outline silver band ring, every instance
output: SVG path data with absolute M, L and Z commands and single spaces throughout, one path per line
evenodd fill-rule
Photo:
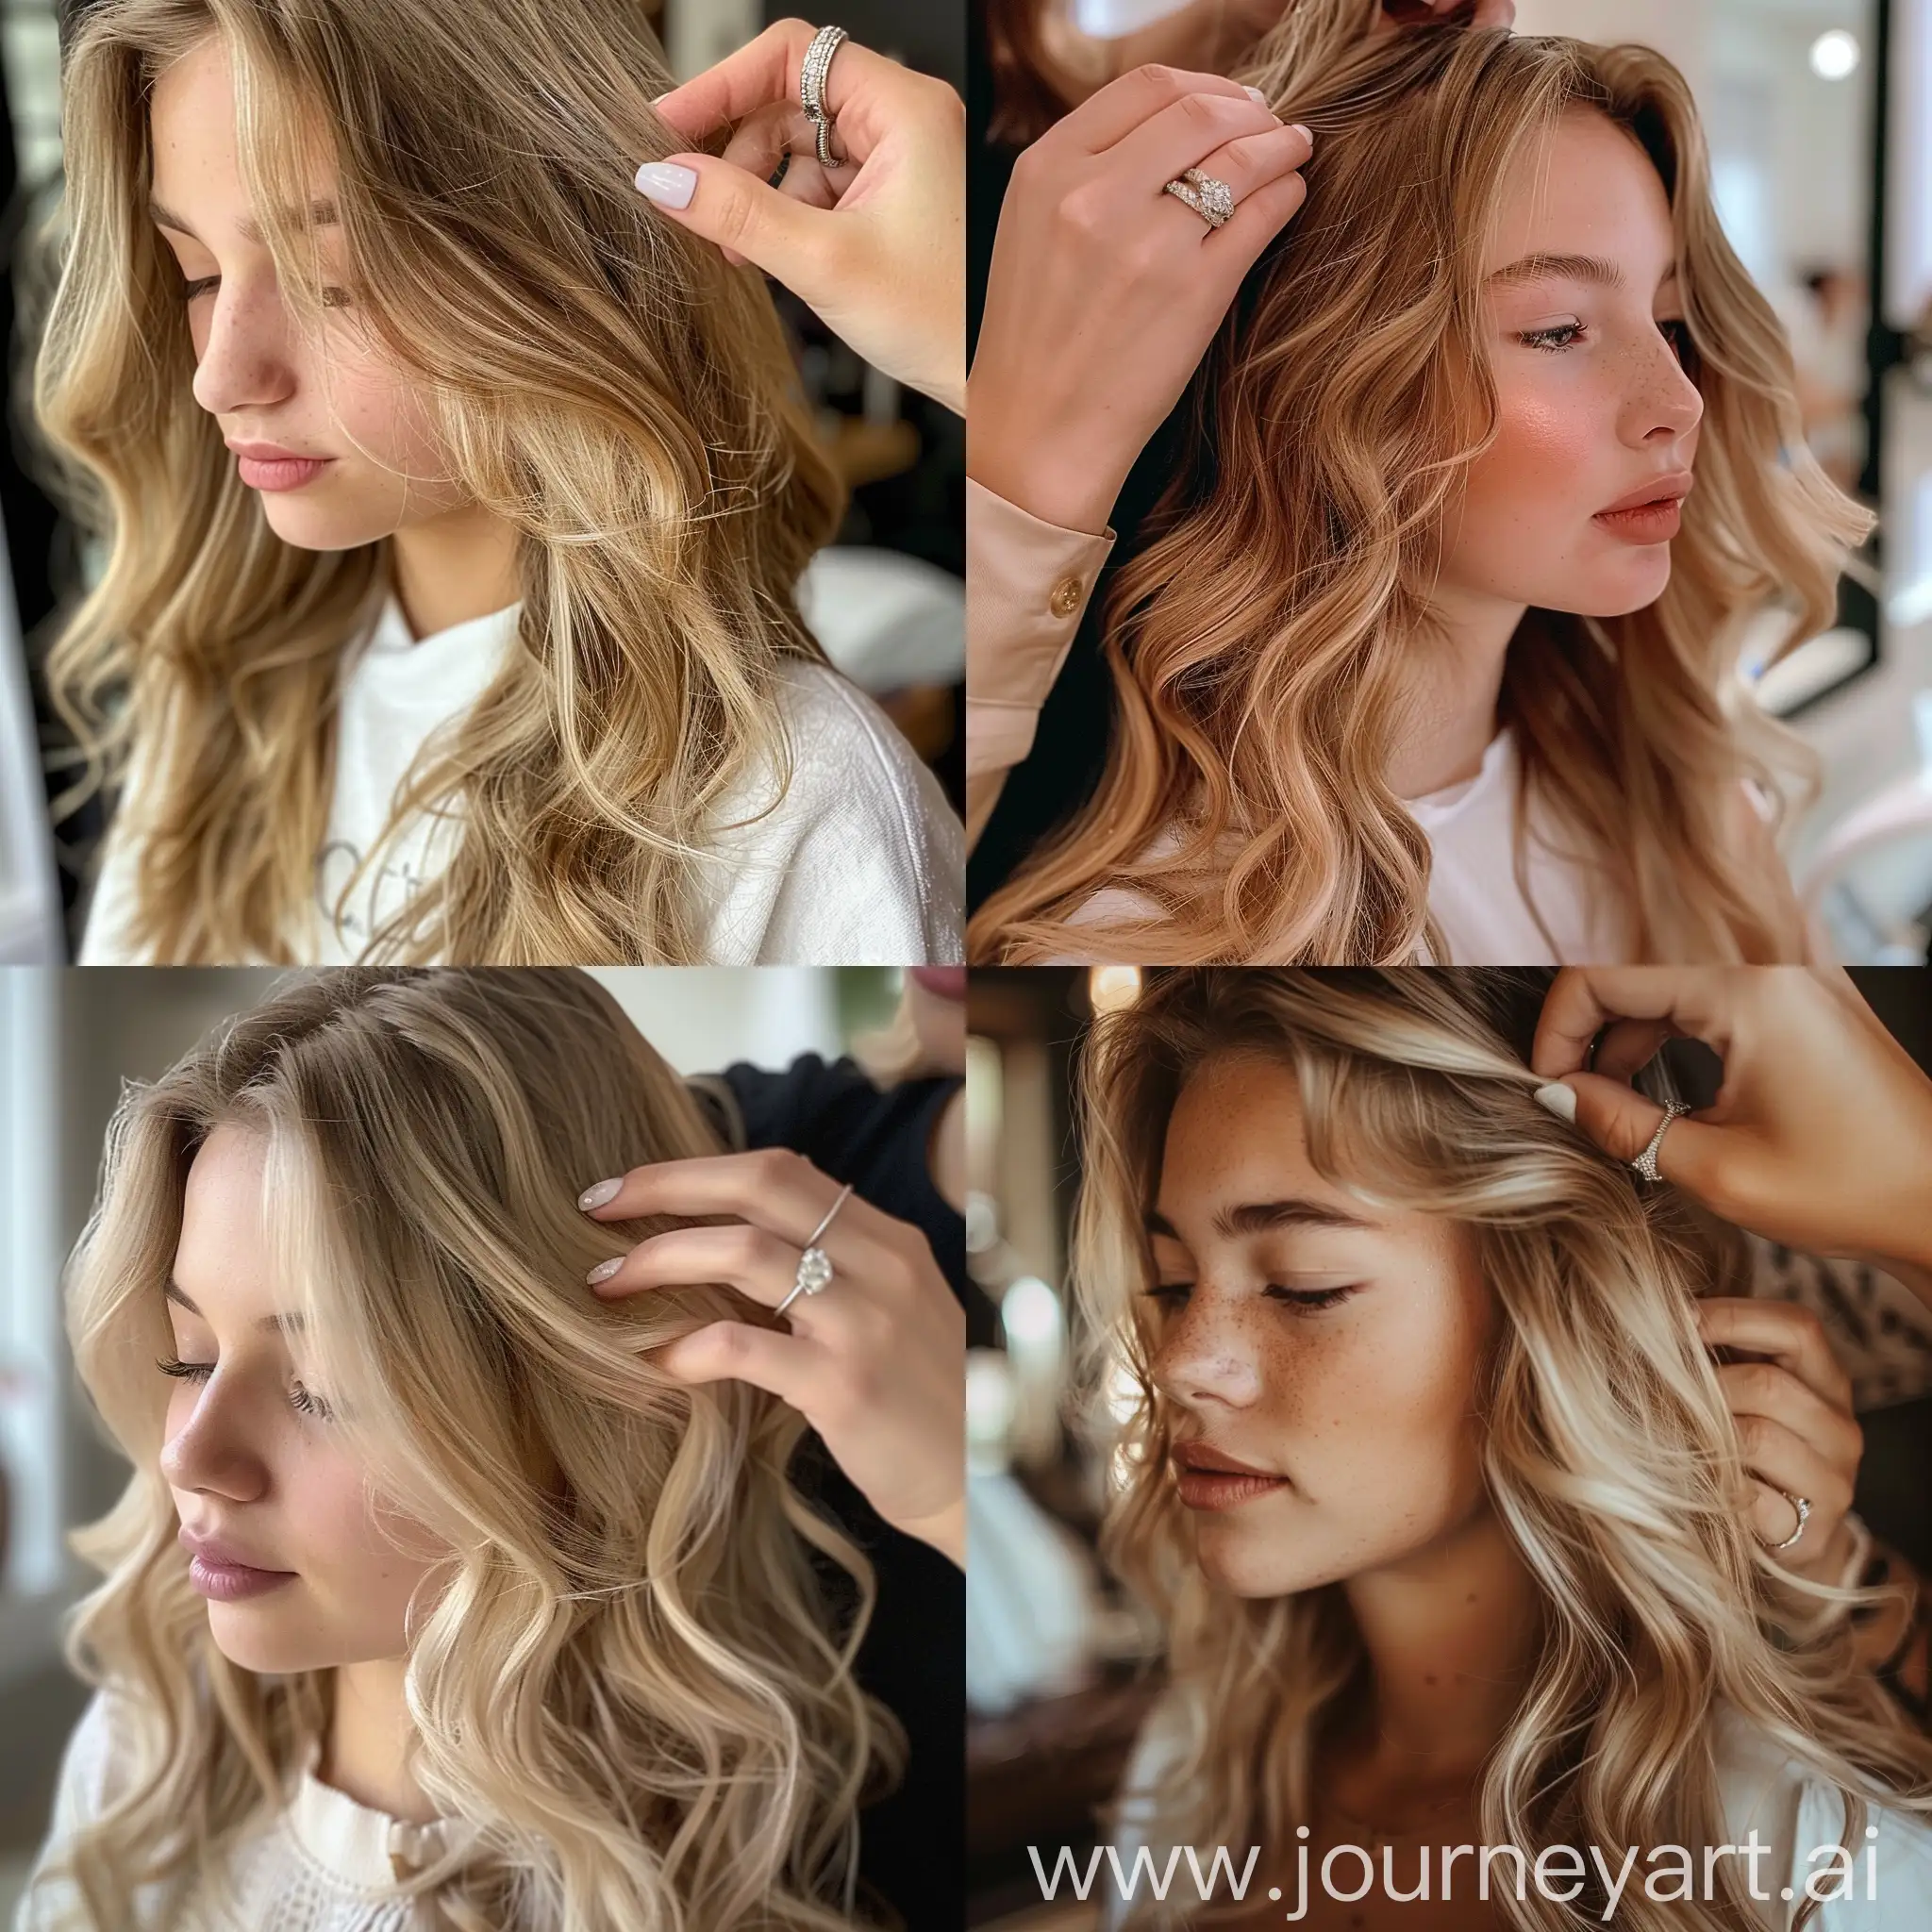
M 853 1185 L 849 1183 L 844 1186 L 821 1222 L 808 1238 L 802 1253 L 793 1286 L 773 1312 L 782 1314 L 800 1294 L 810 1296 L 823 1291 L 832 1282 L 834 1272 L 830 1259 L 817 1244 L 853 1191 Z
M 1762 1539 L 1758 1539 L 1761 1546 L 1771 1553 L 1782 1552 L 1795 1544 L 1803 1535 L 1812 1507 L 1808 1499 L 1781 1491 L 1777 1492 L 1792 1505 L 1797 1513 L 1797 1524 L 1789 1538 L 1777 1544 L 1765 1543 Z
M 1195 168 L 1190 168 L 1178 177 L 1164 184 L 1163 192 L 1180 200 L 1214 230 L 1230 221 L 1236 210 L 1235 195 L 1228 184 Z
M 1674 1101 L 1666 1101 L 1664 1115 L 1645 1148 L 1629 1164 L 1647 1180 L 1657 1182 L 1663 1179 L 1657 1164 L 1657 1154 L 1665 1134 L 1675 1119 L 1693 1110 L 1688 1105 Z
M 840 46 L 849 38 L 846 30 L 834 25 L 821 28 L 808 48 L 801 72 L 800 93 L 803 109 L 815 125 L 818 160 L 823 167 L 831 171 L 843 165 L 831 152 L 830 136 L 837 121 L 826 108 L 826 83 L 830 67 Z

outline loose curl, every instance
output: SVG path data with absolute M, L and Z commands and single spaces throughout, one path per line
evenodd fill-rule
M 225 1847 L 282 1801 L 283 1777 L 325 1724 L 325 1671 L 258 1676 L 224 1657 L 191 1584 L 160 1467 L 167 1397 L 153 1358 L 171 1350 L 164 1303 L 192 1155 L 218 1124 L 234 1122 L 267 1138 L 264 1189 L 279 1277 L 296 1295 L 322 1387 L 354 1392 L 334 1417 L 380 1495 L 446 1549 L 409 1609 L 407 1685 L 415 1780 L 458 1831 L 440 1862 L 405 1886 L 449 1932 L 829 1932 L 851 1924 L 859 1805 L 903 1768 L 904 1730 L 855 1683 L 851 1665 L 876 1598 L 871 1564 L 838 1526 L 815 1513 L 785 1474 L 805 1424 L 794 1409 L 744 1381 L 685 1386 L 657 1365 L 658 1349 L 711 1319 L 770 1319 L 718 1287 L 667 1290 L 607 1306 L 580 1288 L 592 1263 L 673 1224 L 660 1217 L 599 1226 L 575 1207 L 585 1176 L 721 1150 L 696 1102 L 600 986 L 581 973 L 341 969 L 290 983 L 124 1100 L 111 1126 L 100 1199 L 71 1263 L 68 1324 L 80 1374 L 134 1472 L 116 1507 L 74 1541 L 107 1578 L 81 1605 L 67 1639 L 70 1662 L 116 1700 L 114 1791 L 49 1871 L 77 1880 L 92 1927 L 136 1924 L 135 1887 L 222 1875 Z M 851 1579 L 858 1609 L 842 1635 L 822 1598 L 810 1550 Z
M 1537 1105 L 1524 1058 L 1544 978 L 1474 970 L 1176 971 L 1156 978 L 1136 1006 L 1094 1022 L 1079 1074 L 1085 1174 L 1074 1237 L 1074 1287 L 1085 1318 L 1080 1383 L 1119 1473 L 1101 1547 L 1168 1630 L 1174 1702 L 1186 1744 L 1153 1793 L 1161 1838 L 1177 1844 L 1289 1845 L 1314 1818 L 1315 1748 L 1359 1682 L 1366 1657 L 1339 1583 L 1265 1602 L 1220 1592 L 1200 1570 L 1167 1470 L 1174 1410 L 1149 1372 L 1158 1339 L 1142 1291 L 1158 1280 L 1143 1224 L 1156 1193 L 1167 1120 L 1182 1083 L 1217 1054 L 1261 1054 L 1296 1075 L 1310 1163 L 1326 1180 L 1401 1208 L 1444 1216 L 1464 1225 L 1503 1319 L 1474 1391 L 1487 1495 L 1543 1599 L 1544 1633 L 1521 1701 L 1487 1764 L 1479 1791 L 1484 1841 L 1534 1856 L 1546 1845 L 1689 1846 L 1727 1843 L 1713 1746 L 1721 1706 L 1845 1802 L 1845 1845 L 1861 1844 L 1867 1802 L 1932 1815 L 1932 1741 L 1910 1729 L 1854 1654 L 1843 1606 L 1873 1600 L 1785 1573 L 1749 1534 L 1741 1501 L 1749 1488 L 1737 1431 L 1694 1320 L 1696 1297 L 1731 1288 L 1741 1258 L 1736 1237 L 1668 1187 L 1641 1191 L 1628 1171 Z M 1755 1932 L 1759 1922 L 1729 1872 L 1723 1898 L 1703 1905 L 1624 1897 L 1617 1921 L 1643 1932 Z M 1574 1912 L 1538 1895 L 1501 1904 L 1518 1932 L 1567 1932 L 1596 1922 L 1587 1890 Z
M 277 539 L 191 390 L 195 364 L 177 269 L 146 212 L 152 167 L 146 106 L 158 73 L 216 33 L 234 62 L 242 169 L 294 316 L 321 329 L 317 237 L 300 216 L 326 159 L 365 325 L 421 392 L 456 482 L 517 533 L 522 608 L 517 648 L 472 712 L 423 751 L 396 800 L 393 825 L 418 810 L 460 823 L 450 864 L 372 938 L 363 957 L 423 963 L 691 962 L 701 949 L 691 886 L 731 787 L 754 770 L 789 784 L 792 751 L 773 723 L 783 663 L 824 660 L 796 609 L 795 584 L 838 525 L 843 493 L 797 396 L 790 356 L 764 280 L 657 214 L 630 185 L 637 164 L 686 145 L 649 105 L 674 82 L 641 8 L 609 0 L 98 0 L 76 25 L 65 68 L 66 251 L 36 374 L 36 408 L 81 521 L 107 538 L 107 569 L 49 655 L 49 685 L 87 762 L 63 808 L 125 779 L 145 837 L 132 938 L 162 963 L 296 960 L 286 928 L 309 904 L 331 797 L 335 696 L 344 652 L 373 625 L 389 575 L 390 539 L 338 555 L 306 552 Z
M 1316 136 L 1305 208 L 1260 260 L 1194 382 L 1188 453 L 1105 607 L 1105 646 L 1118 706 L 1106 770 L 1092 799 L 974 917 L 971 957 L 1016 962 L 1076 956 L 1154 962 L 1389 963 L 1449 958 L 1428 907 L 1430 841 L 1388 779 L 1417 638 L 1427 633 L 1447 521 L 1469 466 L 1495 441 L 1498 401 L 1484 324 L 1484 254 L 1510 184 L 1566 111 L 1602 114 L 1640 142 L 1666 187 L 1705 415 L 1697 475 L 1665 592 L 1649 608 L 1615 620 L 1532 609 L 1507 652 L 1500 711 L 1522 745 L 1514 866 L 1526 892 L 1525 834 L 1532 797 L 1628 920 L 1634 959 L 1796 959 L 1807 956 L 1802 918 L 1750 856 L 1747 777 L 1774 795 L 1780 767 L 1815 787 L 1815 762 L 1798 739 L 1760 712 L 1736 675 L 1743 625 L 1775 594 L 1793 603 L 1792 642 L 1830 625 L 1841 559 L 1874 520 L 1829 481 L 1805 446 L 1787 338 L 1725 240 L 1711 200 L 1705 141 L 1689 87 L 1659 53 L 1440 25 L 1367 39 L 1380 0 L 1301 0 L 1240 76 Z M 1145 915 L 1105 918 L 1087 902 L 1110 887 L 1133 895 Z

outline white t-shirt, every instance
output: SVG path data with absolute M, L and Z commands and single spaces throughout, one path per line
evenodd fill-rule
M 412 1902 L 392 1895 L 398 1874 L 432 1865 L 457 1841 L 448 1820 L 415 1825 L 365 1807 L 314 1776 L 318 1754 L 312 1743 L 306 1760 L 288 1778 L 285 1808 L 258 1820 L 228 1853 L 226 1874 L 241 1916 L 223 1913 L 204 1873 L 197 1874 L 172 1910 L 158 1887 L 145 1887 L 136 1904 L 137 1919 L 126 1932 L 414 1932 L 423 1921 Z M 104 1810 L 116 1752 L 109 1699 L 98 1692 L 77 1724 L 64 1755 L 53 1819 L 40 1862 L 46 1863 L 75 1830 Z M 19 1908 L 13 1932 L 66 1932 L 77 1922 L 78 1891 L 70 1880 L 27 1890 Z
M 1515 875 L 1514 827 L 1520 751 L 1514 731 L 1507 726 L 1490 742 L 1474 777 L 1404 803 L 1431 841 L 1432 859 L 1428 902 L 1456 964 L 1523 966 L 1624 962 L 1632 949 L 1623 920 L 1594 869 L 1566 855 L 1548 823 L 1546 808 L 1534 807 L 1526 854 L 1528 886 L 1557 944 L 1545 937 Z M 1075 926 L 1148 917 L 1158 909 L 1149 899 L 1130 889 L 1114 887 L 1095 893 L 1070 922 Z M 1178 838 L 1170 830 L 1149 847 L 1151 856 L 1178 850 Z M 1071 954 L 1054 963 L 1088 963 Z
M 715 835 L 697 887 L 705 964 L 957 964 L 963 958 L 964 833 L 939 783 L 872 699 L 826 667 L 796 660 L 780 668 L 775 698 L 795 758 L 790 788 L 770 814 Z M 328 912 L 358 860 L 380 841 L 399 783 L 430 734 L 459 720 L 491 683 L 515 644 L 520 604 L 417 641 L 392 594 L 368 643 L 350 658 L 342 685 L 334 794 L 306 930 L 289 936 L 302 964 L 354 962 L 375 930 L 445 866 L 458 834 L 451 819 L 415 813 L 381 849 L 338 925 Z M 139 783 L 128 786 L 89 916 L 80 964 L 150 964 L 123 936 L 132 912 L 140 858 Z M 764 766 L 748 773 L 716 808 L 717 824 L 750 818 L 777 792 L 778 774 Z
M 1849 1881 L 1843 1899 L 1823 1899 L 1807 1932 L 1924 1932 L 1932 1924 L 1932 1823 L 1909 1813 L 1871 1806 L 1867 1819 L 1880 1836 L 1853 1841 L 1850 1868 L 1808 1854 L 1839 1843 L 1844 1829 L 1840 1801 L 1832 1790 L 1788 1758 L 1781 1749 L 1724 1704 L 1715 1713 L 1714 1757 L 1727 1839 L 1742 1848 L 1754 1828 L 1766 1851 L 1757 1861 L 1757 1890 L 1771 1896 L 1757 1903 L 1766 1932 L 1783 1932 L 1806 1899 L 1806 1883 L 1815 1875 L 1822 1895 L 1836 1889 L 1828 1874 L 1840 1870 Z M 1166 1868 L 1166 1843 L 1147 1841 L 1156 1822 L 1152 1792 L 1185 1743 L 1184 1713 L 1174 1692 L 1158 1699 L 1143 1724 L 1122 1785 L 1125 1803 L 1113 1850 L 1123 1880 L 1133 1878 L 1136 1855 L 1146 1844 L 1158 1877 Z M 1088 1898 L 1101 1907 L 1100 1932 L 1117 1932 L 1126 1916 L 1126 1902 L 1103 1854 Z M 1660 1893 L 1675 1891 L 1682 1863 L 1668 1857 L 1650 1863 L 1648 1846 L 1639 1846 L 1622 1894 L 1639 1893 L 1655 1874 Z M 1175 1864 L 1169 1900 L 1192 1899 L 1194 1880 L 1184 1849 Z M 1420 1853 L 1406 1846 L 1393 1860 L 1397 1887 L 1413 1888 Z M 1335 1886 L 1352 1890 L 1360 1883 L 1360 1861 L 1344 1857 L 1336 1867 Z M 1514 1861 L 1505 1858 L 1492 1862 L 1491 1886 L 1514 1887 Z M 1474 1857 L 1464 1857 L 1452 1869 L 1452 1877 L 1472 1888 L 1480 1876 Z M 1603 1846 L 1612 1883 L 1624 1864 L 1626 1846 Z M 1704 1861 L 1700 1849 L 1689 1850 L 1691 1883 L 1702 1891 Z M 1560 1892 L 1574 1869 L 1552 1864 L 1549 1884 Z M 1743 1890 L 1753 1883 L 1750 1860 L 1729 1860 Z M 1872 1892 L 1866 1845 L 1875 1845 L 1875 1897 Z M 1319 1885 L 1320 1859 L 1309 1857 L 1309 1889 Z M 1588 1846 L 1576 1846 L 1588 1873 L 1596 1875 Z M 1147 1869 L 1142 1860 L 1138 1895 L 1147 1897 Z M 1431 1856 L 1431 1876 L 1441 1874 L 1441 1853 Z M 1233 1851 L 1238 1877 L 1246 1847 Z M 1212 1849 L 1198 1854 L 1205 1876 Z

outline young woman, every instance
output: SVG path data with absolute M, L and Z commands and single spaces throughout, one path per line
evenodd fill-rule
M 1537 1094 L 1539 987 L 1474 973 L 1206 972 L 1163 974 L 1132 1008 L 1097 1021 L 1082 1074 L 1086 1160 L 1074 1244 L 1092 1393 L 1121 1421 L 1104 1549 L 1168 1629 L 1170 1683 L 1146 1727 L 1115 1821 L 1124 1874 L 1144 1844 L 1160 1871 L 1170 1846 L 1260 1848 L 1241 1907 L 1222 1902 L 1187 1924 L 1275 1925 L 1304 1901 L 1307 1926 L 1403 1925 L 1414 1910 L 1327 1899 L 1318 1875 L 1334 1847 L 1356 1844 L 1411 1898 L 1424 1847 L 1432 1857 L 1431 1926 L 1552 1932 L 1587 1923 L 1711 1932 L 1791 1924 L 1826 1846 L 1849 1846 L 1857 1899 L 1808 1919 L 1814 1928 L 1901 1932 L 1932 1911 L 1932 1746 L 1861 1658 L 1837 1565 L 1806 1556 L 1768 1430 L 1731 1414 L 1734 1369 L 1714 1364 L 1700 1305 L 1740 1277 L 1740 1238 L 1669 1182 L 1645 1181 Z M 1506 1859 L 1481 1900 L 1472 1859 L 1444 1894 L 1441 1847 L 1578 1848 L 1584 1881 L 1558 1864 L 1519 1902 Z M 1194 1900 L 1184 1874 L 1160 1910 L 1115 1902 L 1109 1924 L 1178 1924 Z M 1768 1856 L 1749 1869 L 1704 1856 L 1756 1830 Z M 1867 1824 L 1876 1827 L 1877 1904 L 1867 1904 Z M 1361 1868 L 1343 1853 L 1333 1888 L 1353 1890 Z M 1924 1223 L 1899 1264 L 1924 1271 Z M 1597 1119 L 1611 1080 L 1582 1075 Z
M 1437 25 L 1377 35 L 1373 0 L 1300 0 L 1238 82 L 1139 74 L 1092 97 L 1020 161 L 973 374 L 974 563 L 994 594 L 975 598 L 971 688 L 980 712 L 969 819 L 983 824 L 1002 773 L 1019 759 L 1106 556 L 1112 495 L 1172 397 L 1190 388 L 1184 455 L 1106 608 L 1106 651 L 1118 707 L 1104 776 L 1072 819 L 974 911 L 974 957 L 1333 962 L 1800 959 L 1813 947 L 1775 846 L 1780 771 L 1802 772 L 1805 748 L 1754 708 L 1736 675 L 1742 628 L 1782 597 L 1796 639 L 1830 623 L 1839 561 L 1871 525 L 1805 452 L 1786 341 L 1717 225 L 1696 108 L 1679 75 L 1657 54 Z M 1113 363 L 1094 335 L 1128 325 L 1114 286 L 1168 257 L 1192 258 L 1195 292 Z M 1191 165 L 1232 187 L 1234 218 L 1217 229 L 1161 187 Z M 1024 271 L 1058 231 L 1092 269 L 1081 292 Z M 1076 333 L 1054 291 L 1113 318 Z M 1128 249 L 1111 225 L 1131 210 L 1145 239 Z M 1112 408 L 1078 411 L 1114 371 Z M 1189 386 L 1192 346 L 1214 345 Z
M 823 1235 L 834 1281 L 775 1325 L 724 1249 L 747 1230 L 661 1204 L 661 1191 L 765 1157 L 728 1158 L 703 1108 L 595 982 L 581 974 L 342 969 L 289 983 L 125 1100 L 112 1126 L 100 1200 L 72 1262 L 68 1320 L 81 1377 L 133 1469 L 120 1503 L 78 1541 L 105 1579 L 78 1609 L 69 1654 L 97 1693 L 69 1747 L 53 1828 L 21 1923 L 33 1930 L 248 1925 L 317 1932 L 824 1928 L 880 1922 L 875 1901 L 854 1890 L 860 1807 L 902 1768 L 897 1721 L 856 1681 L 852 1661 L 874 1604 L 872 1565 L 789 1476 L 806 1417 L 743 1374 L 753 1351 L 700 1359 L 724 1329 L 833 1357 L 841 1325 L 878 1326 L 871 1300 L 903 1230 L 855 1198 Z M 827 1433 L 881 1521 L 900 1528 L 939 1510 L 926 1462 L 904 1454 L 882 1474 Z M 629 1174 L 634 1194 L 595 1219 L 578 1205 L 588 1176 Z M 827 1177 L 793 1159 L 760 1208 L 767 1222 L 808 1178 L 836 1198 Z M 605 1293 L 599 1282 L 629 1253 L 630 1275 Z
M 796 398 L 791 359 L 762 279 L 669 219 L 633 185 L 638 166 L 683 144 L 650 104 L 671 82 L 641 11 L 613 0 L 474 7 L 451 0 L 104 0 L 79 20 L 65 61 L 67 252 L 38 368 L 38 412 L 106 541 L 105 571 L 51 655 L 51 682 L 88 758 L 82 789 L 117 784 L 123 796 L 82 951 L 86 961 L 910 962 L 958 958 L 959 834 L 935 781 L 873 705 L 832 672 L 797 614 L 797 580 L 838 526 L 841 492 Z

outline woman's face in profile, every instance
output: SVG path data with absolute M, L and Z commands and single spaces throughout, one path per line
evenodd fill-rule
M 1472 467 L 1458 511 L 1451 512 L 1441 597 L 1450 607 L 1498 603 L 1603 617 L 1626 615 L 1653 604 L 1668 586 L 1677 518 L 1666 510 L 1606 517 L 1618 507 L 1674 489 L 1681 494 L 1694 465 L 1704 402 L 1683 363 L 1690 350 L 1668 197 L 1655 167 L 1634 139 L 1600 113 L 1573 110 L 1526 159 L 1510 190 L 1487 258 L 1486 327 L 1500 405 L 1497 441 Z
M 240 1562 L 280 1578 L 246 1595 L 208 1597 L 210 1632 L 225 1657 L 248 1671 L 283 1673 L 406 1655 L 405 1608 L 433 1564 L 401 1553 L 386 1539 L 385 1528 L 420 1552 L 424 1532 L 372 1504 L 361 1465 L 339 1441 L 328 1395 L 303 1374 L 300 1325 L 276 1274 L 261 1214 L 265 1141 L 237 1126 L 222 1125 L 208 1138 L 191 1165 L 168 1303 L 175 1359 L 200 1372 L 173 1381 L 159 1462 L 183 1528 L 194 1539 L 216 1539 Z
M 1244 1598 L 1281 1596 L 1432 1555 L 1485 1510 L 1473 1391 L 1495 1318 L 1493 1299 L 1474 1264 L 1467 1231 L 1441 1217 L 1374 1208 L 1320 1177 L 1307 1161 L 1296 1074 L 1284 1063 L 1241 1054 L 1208 1060 L 1186 1081 L 1170 1118 L 1150 1231 L 1159 1287 L 1152 1378 L 1173 1407 L 1172 1434 L 1180 1457 L 1195 1445 L 1270 1474 L 1267 1485 L 1177 1473 L 1201 1566 L 1217 1585 Z
M 234 86 L 226 48 L 218 37 L 207 40 L 159 75 L 152 95 L 153 197 L 157 225 L 188 284 L 186 306 L 196 358 L 194 398 L 217 422 L 230 445 L 269 445 L 321 465 L 241 466 L 244 483 L 261 490 L 268 522 L 284 541 L 309 551 L 342 551 L 457 514 L 478 514 L 475 506 L 449 477 L 420 398 L 358 320 L 342 232 L 332 217 L 330 182 L 317 182 L 317 237 L 329 307 L 321 341 L 306 340 L 284 303 L 274 258 L 253 226 L 254 212 L 239 166 Z

